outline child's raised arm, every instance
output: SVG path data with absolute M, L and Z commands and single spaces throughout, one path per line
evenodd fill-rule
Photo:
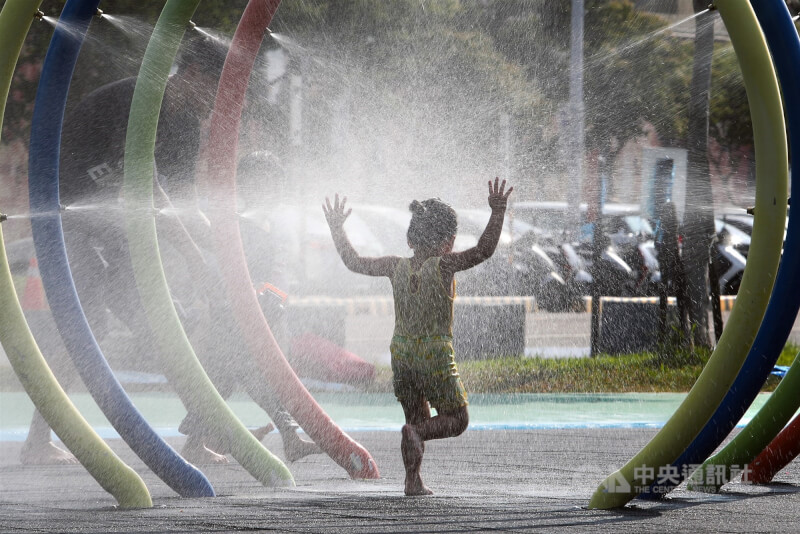
M 441 269 L 452 273 L 468 269 L 481 263 L 492 256 L 499 241 L 502 229 L 508 198 L 514 188 L 512 186 L 505 193 L 506 179 L 501 182 L 496 177 L 493 184 L 491 180 L 488 182 L 489 190 L 488 202 L 492 211 L 489 221 L 476 246 L 465 251 L 447 254 L 443 256 L 440 265 Z
M 337 193 L 333 205 L 328 197 L 322 207 L 327 221 L 337 250 L 347 268 L 354 272 L 372 276 L 384 276 L 391 277 L 397 264 L 398 256 L 389 256 L 374 258 L 363 257 L 358 254 L 350 242 L 343 228 L 343 224 L 352 211 L 352 209 L 345 210 L 346 196 L 340 201 Z

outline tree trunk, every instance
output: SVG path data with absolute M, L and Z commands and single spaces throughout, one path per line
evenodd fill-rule
M 714 233 L 714 216 L 708 157 L 709 115 L 709 97 L 711 77 L 711 66 L 714 41 L 713 16 L 710 11 L 696 17 L 695 46 L 688 118 L 688 172 L 685 217 L 684 222 L 684 265 L 686 273 L 689 302 L 689 315 L 693 330 L 693 339 L 695 346 L 712 347 L 708 319 L 710 308 L 708 293 L 708 265 Z M 693 0 L 695 13 L 705 10 L 708 4 L 707 0 Z

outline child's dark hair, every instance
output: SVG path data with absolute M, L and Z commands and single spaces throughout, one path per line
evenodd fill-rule
M 407 234 L 408 245 L 413 249 L 436 249 L 445 244 L 457 234 L 457 216 L 455 210 L 448 204 L 437 198 L 421 201 L 413 200 L 409 207 L 412 215 Z
M 178 73 L 181 73 L 194 64 L 200 65 L 203 70 L 210 76 L 219 77 L 222 71 L 227 55 L 228 48 L 224 43 L 217 42 L 210 38 L 197 33 L 192 32 L 182 43 L 180 51 L 176 60 L 175 65 Z
M 262 150 L 249 153 L 240 159 L 237 166 L 237 189 L 244 194 L 263 194 L 266 189 L 277 190 L 285 186 L 286 178 L 285 170 L 277 156 L 267 151 Z

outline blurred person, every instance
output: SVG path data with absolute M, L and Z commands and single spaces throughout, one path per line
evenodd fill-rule
M 281 435 L 285 458 L 291 463 L 308 455 L 322 453 L 321 449 L 314 443 L 302 439 L 299 435 L 300 426 L 265 385 L 263 376 L 250 356 L 227 296 L 223 290 L 221 267 L 213 253 L 205 256 L 214 280 L 203 289 L 212 305 L 200 310 L 187 327 L 201 363 L 220 394 L 225 400 L 238 391 L 244 391 L 266 412 Z M 269 281 L 273 291 L 267 290 L 261 298 L 262 306 L 277 341 L 285 346 L 286 337 L 281 302 L 288 269 L 284 263 L 286 234 L 275 232 L 254 214 L 240 219 L 240 226 L 251 274 L 258 287 Z M 241 159 L 237 167 L 238 208 L 241 214 L 242 210 L 263 208 L 261 215 L 267 215 L 266 207 L 275 203 L 275 192 L 280 190 L 285 175 L 278 159 L 267 151 L 260 151 L 249 154 Z M 227 445 L 217 434 L 207 431 L 200 414 L 189 413 L 178 428 L 187 438 L 182 454 L 187 460 L 197 464 L 226 462 Z M 252 431 L 259 440 L 272 430 L 273 424 Z
M 64 233 L 70 265 L 80 301 L 96 339 L 103 340 L 111 331 L 113 318 L 123 323 L 131 333 L 129 348 L 134 358 L 124 356 L 119 364 L 131 366 L 138 371 L 161 372 L 159 348 L 155 345 L 135 281 L 122 206 L 125 143 L 129 110 L 136 84 L 135 76 L 107 84 L 88 94 L 65 119 L 61 147 L 60 199 L 68 208 L 63 215 Z M 223 296 L 206 294 L 216 275 L 207 250 L 210 242 L 209 222 L 197 208 L 194 171 L 202 136 L 202 124 L 209 114 L 227 50 L 210 41 L 199 37 L 187 41 L 176 63 L 176 72 L 169 77 L 159 118 L 155 152 L 154 203 L 158 211 L 157 224 L 165 264 L 171 262 L 187 270 L 188 277 L 170 277 L 170 290 L 185 329 L 213 381 L 225 398 L 232 394 L 239 382 L 229 376 L 234 370 L 221 369 L 212 362 L 230 360 L 231 351 L 246 351 L 242 344 L 230 342 L 230 309 Z M 52 444 L 50 427 L 36 411 L 20 455 L 23 464 L 75 463 L 74 456 Z M 190 414 L 180 426 L 188 435 L 182 455 L 192 463 L 226 462 L 226 457 L 205 446 L 206 442 L 225 453 L 228 444 L 203 432 L 204 425 Z M 285 455 L 290 462 L 320 450 L 317 446 L 299 439 L 297 423 L 277 404 L 267 411 L 284 438 Z M 51 365 L 66 390 L 78 375 L 67 358 L 52 358 Z M 258 440 L 274 428 L 271 424 L 252 430 Z
M 100 341 L 110 333 L 112 315 L 130 330 L 136 362 L 132 362 L 138 370 L 159 371 L 158 355 L 135 283 L 122 204 L 125 147 L 129 112 L 138 77 L 130 77 L 104 85 L 85 96 L 64 119 L 60 154 L 59 195 L 65 209 L 62 218 L 65 242 L 73 278 L 84 313 L 96 338 Z M 166 191 L 170 190 L 177 199 L 187 198 L 193 185 L 193 169 L 201 139 L 201 124 L 210 111 L 217 82 L 227 51 L 202 37 L 187 39 L 177 60 L 175 73 L 169 76 L 159 118 L 155 150 L 154 195 L 159 236 L 168 242 L 179 252 L 188 268 L 197 276 L 201 276 L 204 268 L 203 256 L 196 242 L 174 210 L 162 210 L 173 206 Z M 20 457 L 23 463 L 47 463 L 73 461 L 70 455 L 50 443 L 50 429 L 37 411 Z M 50 365 L 62 369 L 62 384 L 66 390 L 76 377 L 69 367 L 55 362 Z

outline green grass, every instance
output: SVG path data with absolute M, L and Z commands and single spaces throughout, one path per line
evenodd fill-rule
M 776 365 L 785 366 L 791 366 L 799 352 L 800 352 L 800 346 L 795 345 L 789 342 L 784 348 L 781 354 L 776 363 Z
M 676 351 L 667 355 L 651 353 L 612 356 L 602 355 L 595 358 L 574 358 L 558 359 L 509 357 L 480 361 L 463 361 L 458 363 L 459 370 L 468 392 L 481 393 L 562 393 L 685 392 L 691 389 L 711 354 L 707 351 Z M 375 380 L 365 388 L 370 392 L 392 392 L 391 371 L 389 367 L 377 367 Z M 0 370 L 0 391 L 16 391 L 22 389 L 10 367 L 2 366 Z M 790 366 L 800 350 L 800 346 L 789 343 L 783 350 L 776 364 Z M 762 391 L 772 391 L 781 380 L 771 375 L 763 386 Z
M 653 392 L 685 392 L 690 390 L 711 355 L 709 351 L 677 351 L 668 355 L 649 353 L 616 356 L 602 355 L 595 358 L 578 358 L 556 359 L 511 357 L 480 361 L 466 361 L 458 363 L 459 370 L 468 392 L 481 393 L 565 393 L 588 392 L 594 393 Z M 378 369 L 376 380 L 369 387 L 370 391 L 392 392 L 390 368 L 383 367 Z M 788 343 L 778 361 L 778 365 L 790 365 L 800 347 Z M 762 391 L 772 391 L 779 384 L 780 378 L 770 376 L 763 387 Z

